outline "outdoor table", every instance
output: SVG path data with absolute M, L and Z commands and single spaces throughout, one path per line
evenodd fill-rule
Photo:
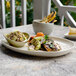
M 76 76 L 76 47 L 73 48 L 70 53 L 64 56 L 52 58 L 50 57 L 40 57 L 32 56 L 28 55 L 15 52 L 10 50 L 6 48 L 1 44 L 1 40 L 4 38 L 2 34 L 2 31 L 7 32 L 10 30 L 14 29 L 18 29 L 23 30 L 28 33 L 32 35 L 34 35 L 34 31 L 33 30 L 32 25 L 24 25 L 26 26 L 21 26 L 12 28 L 2 29 L 0 31 L 0 76 Z M 55 25 L 52 34 L 49 35 L 62 38 L 64 38 L 64 34 L 67 33 L 68 29 L 69 28 L 65 27 Z M 74 42 L 75 47 L 76 45 L 76 41 L 72 41 L 72 40 L 70 41 Z M 47 31 L 46 29 L 45 31 Z

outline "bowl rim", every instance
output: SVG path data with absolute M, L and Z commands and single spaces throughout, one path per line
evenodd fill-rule
M 29 36 L 29 38 L 21 42 L 13 40 L 11 40 L 9 37 L 8 39 L 6 35 L 7 35 L 6 33 L 4 36 L 6 40 L 7 40 L 7 39 L 18 43 L 24 43 L 28 41 L 30 37 L 31 36 L 27 33 Z M 26 33 L 25 31 L 24 33 Z
M 40 23 L 41 19 L 35 19 L 34 21 L 33 19 L 33 24 L 35 22 L 41 24 L 53 24 L 54 26 L 54 23 L 47 23 L 41 22 Z

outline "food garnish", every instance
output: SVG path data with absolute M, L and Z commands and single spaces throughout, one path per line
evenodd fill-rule
M 49 37 L 47 36 L 49 35 L 46 35 L 44 37 L 46 41 Z
M 36 38 L 38 36 L 43 36 L 45 35 L 41 32 L 39 32 L 36 34 Z
M 30 41 L 28 42 L 29 47 L 28 47 L 30 51 L 33 51 L 33 50 L 41 50 L 41 49 L 44 49 L 44 50 L 49 52 L 49 51 L 60 51 L 61 49 L 60 45 L 57 43 L 54 42 L 52 39 L 50 39 L 50 37 L 48 35 L 45 35 L 43 36 L 43 35 L 40 35 L 39 37 L 38 32 L 37 35 L 33 37 L 33 38 L 31 37 Z M 38 36 L 37 36 L 38 35 Z
M 55 21 L 56 15 L 56 11 L 51 13 L 48 15 L 48 16 L 43 18 L 40 22 L 47 23 L 54 23 L 58 21 L 56 19 Z

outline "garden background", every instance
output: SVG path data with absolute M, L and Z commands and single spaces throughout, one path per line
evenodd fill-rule
M 31 24 L 33 20 L 33 9 L 34 11 L 33 6 L 33 0 L 27 0 L 27 24 Z M 21 12 L 21 0 L 17 0 L 15 1 L 16 9 L 16 26 L 20 26 L 21 24 L 22 13 Z M 10 18 L 10 0 L 5 0 L 5 4 L 6 8 L 5 6 L 6 14 L 6 24 L 8 28 L 10 25 L 10 21 L 11 23 Z M 76 0 L 61 0 L 61 2 L 65 5 L 72 5 L 76 6 Z M 57 11 L 58 12 L 58 10 L 54 3 L 52 1 L 51 7 L 52 7 L 50 11 Z M 75 20 L 76 22 L 76 13 L 74 12 L 70 12 L 70 13 Z M 56 20 L 57 18 L 57 22 L 54 24 L 59 24 L 60 23 L 60 19 L 57 13 Z M 65 18 L 64 22 L 64 26 L 69 26 L 67 21 L 66 20 Z

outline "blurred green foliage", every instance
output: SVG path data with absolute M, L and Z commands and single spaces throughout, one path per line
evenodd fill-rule
M 16 26 L 20 26 L 21 24 L 22 13 L 21 10 L 22 10 L 21 7 L 21 0 L 17 0 L 15 1 L 16 15 Z M 27 0 L 27 24 L 31 24 L 33 20 L 33 0 Z M 9 27 L 10 27 L 11 23 L 9 22 L 11 22 L 10 17 L 10 0 L 5 0 L 5 3 L 6 7 L 5 6 L 6 14 L 6 26 Z
M 21 0 L 16 0 L 15 3 L 16 7 L 15 5 L 16 11 L 16 26 L 22 25 L 21 24 L 21 20 L 22 16 L 21 9 Z M 27 0 L 27 23 L 30 24 L 32 23 L 33 19 L 33 0 Z M 10 20 L 10 0 L 5 0 L 6 10 L 6 23 L 7 27 L 10 27 L 10 23 L 11 25 Z M 67 5 L 72 5 L 76 6 L 76 0 L 61 0 L 62 4 Z M 58 9 L 52 1 L 51 7 L 52 5 L 51 11 L 57 11 L 58 12 Z M 70 12 L 70 13 L 73 17 L 75 20 L 76 22 L 76 13 L 74 12 Z M 57 24 L 61 23 L 60 22 L 60 19 L 57 13 L 56 19 L 57 19 L 56 25 Z M 68 26 L 68 24 L 65 18 L 64 22 L 64 26 Z
M 63 5 L 71 5 L 76 6 L 76 0 L 59 0 L 61 1 Z M 58 9 L 52 1 L 52 10 L 50 11 L 54 10 L 58 12 Z M 71 11 L 69 11 L 72 16 L 76 22 L 76 13 Z M 70 26 L 68 23 L 66 19 L 64 19 L 64 26 Z M 56 18 L 57 20 L 56 24 L 59 24 L 60 22 L 60 20 L 58 15 L 58 13 Z
M 27 0 L 27 24 L 31 24 L 33 20 L 33 0 Z

